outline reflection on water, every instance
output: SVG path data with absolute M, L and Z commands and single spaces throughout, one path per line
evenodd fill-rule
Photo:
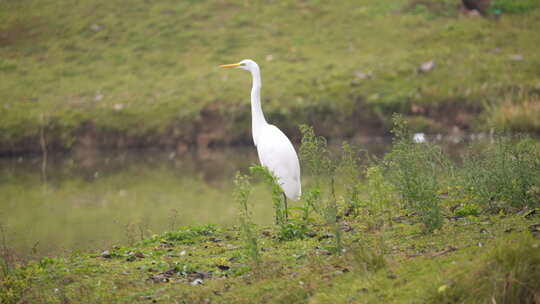
M 232 199 L 232 178 L 237 169 L 246 168 L 257 160 L 254 149 L 239 149 L 214 151 L 210 153 L 188 153 L 180 156 L 170 152 L 146 150 L 134 150 L 118 152 L 76 152 L 66 155 L 49 155 L 46 173 L 42 174 L 41 157 L 21 157 L 0 159 L 0 222 L 3 226 L 10 246 L 25 252 L 35 247 L 39 253 L 45 254 L 73 248 L 88 249 L 133 240 L 182 225 L 211 223 L 218 224 L 235 224 L 236 207 Z M 259 222 L 270 224 L 271 204 L 264 202 L 264 189 L 256 189 L 252 195 L 256 205 L 255 213 Z
M 8 245 L 22 252 L 30 252 L 33 247 L 38 255 L 58 253 L 65 249 L 87 249 L 100 248 L 117 243 L 127 243 L 148 235 L 190 224 L 209 224 L 227 225 L 236 223 L 236 206 L 232 198 L 232 182 L 236 170 L 246 170 L 250 164 L 258 162 L 255 149 L 251 147 L 246 147 L 179 154 L 157 150 L 137 150 L 106 152 L 91 150 L 79 150 L 69 154 L 48 156 L 46 170 L 42 172 L 42 158 L 38 156 L 6 158 L 0 158 L 0 221 L 7 239 Z M 268 189 L 258 184 L 250 196 L 254 204 L 254 216 L 257 223 L 268 224 L 272 222 L 272 206 Z M 358 138 L 351 140 L 351 144 L 371 154 L 381 155 L 389 150 L 391 141 L 388 137 L 374 138 Z M 452 147 L 463 147 L 463 143 Z M 340 146 L 337 140 L 333 146 Z

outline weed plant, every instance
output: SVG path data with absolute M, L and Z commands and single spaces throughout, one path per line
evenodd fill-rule
M 383 169 L 378 166 L 374 165 L 367 168 L 365 174 L 365 180 L 364 187 L 362 188 L 366 195 L 366 199 L 362 202 L 368 211 L 368 222 L 372 227 L 377 229 L 386 226 L 392 225 L 392 216 L 395 211 L 399 209 L 400 205 L 395 203 L 399 201 L 398 199 L 394 185 L 388 181 L 386 179 L 383 174 Z
M 297 207 L 287 208 L 284 195 L 276 177 L 266 167 L 259 165 L 254 165 L 250 167 L 251 176 L 261 176 L 264 182 L 271 187 L 273 206 L 274 204 L 275 218 L 275 222 L 279 229 L 279 239 L 285 241 L 304 238 L 309 229 L 307 228 L 310 209 L 308 204 L 302 207 Z M 288 209 L 301 211 L 301 217 L 290 217 L 288 213 Z
M 344 188 L 344 197 L 346 214 L 354 216 L 358 215 L 360 187 L 361 189 L 360 177 L 359 158 L 351 146 L 346 141 L 342 145 L 341 158 L 337 170 L 337 175 Z
M 250 209 L 251 207 L 249 203 L 249 196 L 251 189 L 251 184 L 248 176 L 237 173 L 235 179 L 235 189 L 234 196 L 235 200 L 238 204 L 239 210 L 240 230 L 244 241 L 247 255 L 255 266 L 256 267 L 260 266 L 261 260 L 257 241 L 256 230 L 256 226 L 253 222 Z
M 360 272 L 375 272 L 385 267 L 386 267 L 385 253 L 385 249 L 384 243 L 381 238 L 377 240 L 373 241 L 361 240 L 363 241 L 353 246 L 349 250 L 355 263 L 359 268 Z
M 394 185 L 401 198 L 404 203 L 404 207 L 413 213 L 419 215 L 425 231 L 430 232 L 441 227 L 443 223 L 438 192 L 440 187 L 439 180 L 441 175 L 445 169 L 450 167 L 449 161 L 443 153 L 440 147 L 426 143 L 415 143 L 405 120 L 400 115 L 395 115 L 393 132 L 395 136 L 392 151 L 385 156 L 384 163 L 387 175 Z
M 277 225 L 283 225 L 286 223 L 288 215 L 286 214 L 285 199 L 283 195 L 283 191 L 278 183 L 277 177 L 265 167 L 261 165 L 254 165 L 250 167 L 250 171 L 252 175 L 256 175 L 262 177 L 265 183 L 271 187 L 273 206 L 274 204 L 275 217 L 275 221 Z
M 300 150 L 300 159 L 305 172 L 309 174 L 313 179 L 313 186 L 307 190 L 307 195 L 308 201 L 313 207 L 325 220 L 327 224 L 334 233 L 335 245 L 333 249 L 336 253 L 341 253 L 343 249 L 341 234 L 341 229 L 338 222 L 338 205 L 336 195 L 336 174 L 340 164 L 332 158 L 325 138 L 321 136 L 316 136 L 312 127 L 301 125 L 300 130 L 302 134 L 302 138 Z M 344 157 L 348 161 L 354 161 L 353 157 Z M 329 185 L 324 188 L 324 184 Z M 327 195 L 324 195 L 326 189 Z
M 488 145 L 480 153 L 473 147 L 469 148 L 469 153 L 465 156 L 461 173 L 462 183 L 466 185 L 465 190 L 466 194 L 485 208 L 493 211 L 506 210 L 526 207 L 533 208 L 540 206 L 539 196 L 540 192 L 540 154 L 534 141 L 529 138 L 514 139 L 507 137 L 497 137 L 493 143 Z

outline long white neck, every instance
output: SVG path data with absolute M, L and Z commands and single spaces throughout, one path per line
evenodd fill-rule
M 251 102 L 252 124 L 252 134 L 255 145 L 257 145 L 258 134 L 259 135 L 262 128 L 268 124 L 265 119 L 262 109 L 260 100 L 261 80 L 260 72 L 258 67 L 250 70 L 252 77 L 253 83 L 251 93 Z

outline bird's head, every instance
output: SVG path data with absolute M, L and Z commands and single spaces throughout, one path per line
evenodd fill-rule
M 250 59 L 245 59 L 237 63 L 231 64 L 220 65 L 220 67 L 225 68 L 238 68 L 246 70 L 252 72 L 259 69 L 259 68 L 256 62 Z

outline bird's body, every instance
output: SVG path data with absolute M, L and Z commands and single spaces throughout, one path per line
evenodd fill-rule
M 278 182 L 286 196 L 293 201 L 297 201 L 300 197 L 301 193 L 300 172 L 299 162 L 294 148 L 292 144 L 283 132 L 274 125 L 268 124 L 259 131 L 256 147 L 261 165 L 267 168 L 278 178 Z
M 257 149 L 260 163 L 274 174 L 286 197 L 295 201 L 299 199 L 301 195 L 300 168 L 298 157 L 292 144 L 285 134 L 281 130 L 275 126 L 267 123 L 263 113 L 260 101 L 261 78 L 259 67 L 254 61 L 248 59 L 236 64 L 224 65 L 221 67 L 231 68 L 235 67 L 244 69 L 250 72 L 252 76 L 253 82 L 251 93 L 252 133 L 254 143 Z

